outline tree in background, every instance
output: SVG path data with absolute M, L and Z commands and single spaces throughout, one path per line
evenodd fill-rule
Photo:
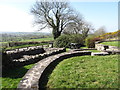
M 31 10 L 31 12 L 35 17 L 35 24 L 39 25 L 40 29 L 40 30 L 46 28 L 46 27 L 51 28 L 52 28 L 52 32 L 54 39 L 58 38 L 61 34 L 64 29 L 71 23 L 74 22 L 75 18 L 76 20 L 77 15 L 75 13 L 70 7 L 67 2 L 56 2 L 52 1 L 50 2 L 46 2 L 46 0 L 44 2 L 44 0 L 42 1 L 37 1 L 34 5 Z
M 63 33 L 66 34 L 79 34 L 82 29 L 82 26 L 84 22 L 82 19 L 82 16 L 78 15 L 77 16 L 74 20 L 74 22 L 69 23 L 69 24 L 65 29 Z
M 86 39 L 87 35 L 88 37 L 89 32 L 93 31 L 94 29 L 91 24 L 87 23 L 84 23 L 82 26 L 82 30 L 81 31 L 83 39 Z
M 92 29 L 93 31 L 93 29 L 92 25 L 84 21 L 83 22 L 82 16 L 78 15 L 80 16 L 78 17 L 73 21 L 75 22 L 72 22 L 68 25 L 63 33 L 66 34 L 81 34 L 84 40 L 88 35 L 88 34 Z
M 101 27 L 93 33 L 96 35 L 97 36 L 102 35 L 106 33 L 107 33 L 104 26 Z

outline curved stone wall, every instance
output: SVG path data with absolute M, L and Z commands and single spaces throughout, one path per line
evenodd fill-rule
M 51 56 L 40 61 L 33 66 L 25 75 L 20 82 L 18 86 L 18 89 L 24 89 L 26 88 L 33 89 L 37 90 L 41 88 L 41 86 L 40 86 L 43 80 L 44 80 L 43 76 L 45 76 L 47 71 L 48 71 L 53 67 L 55 67 L 58 63 L 64 59 L 77 56 L 87 55 L 91 55 L 91 52 L 89 51 L 74 51 L 70 52 L 67 52 L 52 56 Z
M 46 52 L 42 53 L 41 54 L 40 48 L 39 51 L 40 53 L 39 54 L 31 55 L 27 55 L 27 52 L 24 56 L 24 54 L 22 54 L 22 57 L 18 59 L 14 59 L 11 55 L 10 57 L 7 53 L 3 54 L 5 53 L 2 54 L 3 59 L 2 57 L 3 62 L 2 66 L 3 70 L 9 69 L 17 67 L 21 67 L 22 66 L 31 64 L 36 63 L 41 60 L 49 56 L 58 54 L 66 51 L 65 48 L 44 48 L 44 51 Z M 10 52 L 12 53 L 13 56 L 14 54 L 14 52 Z M 37 51 L 35 51 L 31 52 L 33 51 L 30 52 L 33 53 Z M 15 53 L 19 55 L 21 53 Z M 43 50 L 42 48 L 41 50 Z
M 37 47 L 38 46 L 34 47 L 30 47 L 17 49 L 8 51 L 6 51 L 6 54 L 13 59 L 18 59 L 22 57 L 24 55 L 34 55 L 42 53 L 46 52 L 45 51 L 41 46 Z

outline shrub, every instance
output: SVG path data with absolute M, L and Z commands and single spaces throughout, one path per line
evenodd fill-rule
M 60 36 L 55 40 L 54 45 L 56 47 L 62 48 L 63 47 L 68 47 L 70 43 L 70 36 L 68 35 L 62 35 Z
M 74 34 L 76 35 L 71 35 L 71 43 L 77 43 L 81 45 L 84 45 L 84 40 L 82 36 L 83 35 L 77 34 L 78 35 Z
M 70 43 L 76 43 L 80 45 L 83 45 L 84 44 L 84 40 L 83 40 L 81 35 L 80 34 L 76 35 L 77 34 L 73 35 L 62 35 L 55 40 L 54 45 L 56 47 L 62 48 L 63 47 L 69 47 Z
M 120 30 L 117 30 L 119 31 L 106 33 L 105 34 L 98 36 L 100 38 L 104 40 L 107 39 L 115 38 L 119 36 L 120 36 Z
M 101 41 L 101 39 L 97 37 L 90 37 L 86 38 L 86 41 L 85 42 L 87 47 L 90 48 L 95 48 L 95 42 L 97 41 Z

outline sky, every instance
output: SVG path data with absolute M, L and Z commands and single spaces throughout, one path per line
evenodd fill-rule
M 84 20 L 91 24 L 95 29 L 96 30 L 101 27 L 104 26 L 107 32 L 112 32 L 118 30 L 118 0 L 73 0 L 68 0 L 70 1 L 70 5 L 78 12 L 84 17 Z M 34 5 L 36 0 L 0 0 L 0 32 L 34 32 L 38 30 L 37 28 L 33 26 L 34 18 L 34 17 L 30 12 L 31 7 Z M 51 32 L 51 30 L 49 29 L 45 29 L 40 32 Z
M 111 31 L 116 31 L 118 28 L 118 2 L 83 2 L 77 3 L 79 2 L 74 2 L 70 4 L 77 9 L 75 10 L 79 12 L 80 12 L 84 18 L 87 22 L 92 24 L 92 25 L 95 29 L 99 29 L 100 27 L 104 26 L 105 28 L 108 32 Z

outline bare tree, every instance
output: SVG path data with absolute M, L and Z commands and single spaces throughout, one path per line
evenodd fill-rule
M 101 26 L 101 27 L 93 33 L 96 35 L 101 35 L 107 33 L 105 29 L 105 26 Z
M 90 32 L 94 30 L 94 29 L 91 24 L 87 23 L 84 23 L 82 26 L 82 30 L 81 30 L 83 38 L 84 39 L 87 37 Z
M 79 34 L 82 29 L 83 22 L 82 17 L 79 16 L 79 19 L 77 16 L 74 20 L 74 22 L 68 23 L 70 24 L 66 27 L 64 32 L 62 33 L 69 34 Z
M 83 21 L 82 17 L 78 16 L 80 17 L 76 17 L 78 18 L 74 19 L 74 22 L 71 22 L 67 27 L 64 32 L 66 34 L 81 34 L 84 40 L 88 35 L 88 34 L 92 29 L 93 31 L 93 29 L 92 25 L 87 23 L 88 22 Z
M 68 25 L 75 20 L 76 16 L 72 9 L 69 6 L 67 2 L 52 2 L 54 1 L 50 2 L 40 1 L 36 1 L 36 2 L 32 8 L 31 11 L 32 15 L 33 13 L 35 17 L 35 24 L 39 25 L 40 29 L 40 30 L 45 28 L 46 27 L 52 28 L 52 31 L 54 39 L 58 38 L 61 34 L 62 32 L 66 27 Z

